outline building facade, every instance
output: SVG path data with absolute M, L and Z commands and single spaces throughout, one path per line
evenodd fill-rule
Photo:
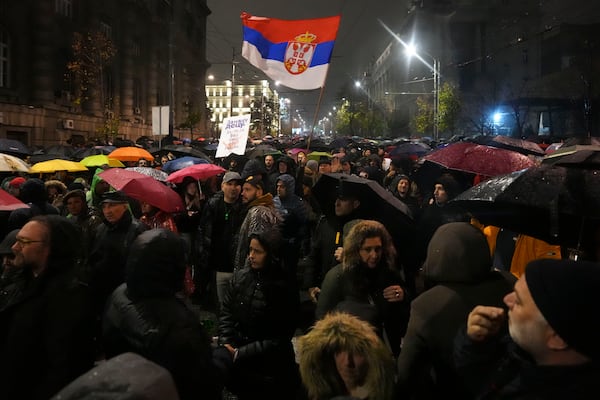
M 198 127 L 205 125 L 198 117 L 206 119 L 204 89 L 204 78 L 208 64 L 206 58 L 206 19 L 210 12 L 204 0 L 106 0 L 101 2 L 90 0 L 39 0 L 28 2 L 0 0 L 0 138 L 17 139 L 28 145 L 43 145 L 62 144 L 68 141 L 85 142 L 96 139 L 104 141 L 117 137 L 133 140 L 143 135 L 152 135 L 152 107 L 170 105 L 172 113 L 172 128 L 176 135 L 180 127 L 195 121 Z M 78 43 L 82 51 L 76 52 L 73 43 Z M 106 52 L 113 54 L 104 64 Z

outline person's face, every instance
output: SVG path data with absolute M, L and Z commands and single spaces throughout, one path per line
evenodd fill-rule
M 348 215 L 354 211 L 360 205 L 359 201 L 355 199 L 349 198 L 342 199 L 338 198 L 335 203 L 335 215 L 339 217 L 343 216 Z
M 106 202 L 102 204 L 102 211 L 105 218 L 110 224 L 114 224 L 118 222 L 124 215 L 128 208 L 128 203 L 116 203 Z
M 148 165 L 147 161 L 144 159 L 140 159 L 138 162 L 138 166 L 141 167 L 147 167 Z
M 403 197 L 407 195 L 408 191 L 409 191 L 410 185 L 409 181 L 405 179 L 400 179 L 397 185 L 397 190 L 399 194 Z
M 248 256 L 250 263 L 251 268 L 256 269 L 261 269 L 265 266 L 265 262 L 267 257 L 267 252 L 261 244 L 257 239 L 253 238 L 250 242 L 249 249 L 249 254 Z
M 380 237 L 374 237 L 372 238 L 366 238 L 363 242 L 360 248 L 359 253 L 361 261 L 370 268 L 372 269 L 376 267 L 381 259 L 382 253 L 382 241 Z
M 95 187 L 95 191 L 98 196 L 100 196 L 109 190 L 110 186 L 106 181 L 102 180 L 100 181 L 98 181 Z
M 288 165 L 284 162 L 279 162 L 278 165 L 278 169 L 280 174 L 284 174 L 288 172 Z
M 247 204 L 253 201 L 257 198 L 263 195 L 263 193 L 262 189 L 254 187 L 254 186 L 248 183 L 244 183 L 242 190 L 242 202 L 243 204 Z
M 305 153 L 301 152 L 297 154 L 297 160 L 298 164 L 303 165 L 307 162 L 307 157 Z
M 58 194 L 58 190 L 54 187 L 48 187 L 47 190 L 48 198 L 51 199 L 55 199 Z
M 524 275 L 515 284 L 513 291 L 504 297 L 504 302 L 508 308 L 509 333 L 515 343 L 516 343 L 536 359 L 546 351 L 547 351 L 546 342 L 548 336 L 549 326 L 534 301 L 529 290 Z
M 50 251 L 49 238 L 49 233 L 44 225 L 36 221 L 31 221 L 24 225 L 18 233 L 16 238 L 17 240 L 11 249 L 14 255 L 14 266 L 17 268 L 27 268 L 39 273 L 45 268 Z
M 168 157 L 166 156 L 162 156 L 161 159 L 161 164 L 163 164 L 163 165 L 169 161 Z
M 70 214 L 74 216 L 77 216 L 81 214 L 83 210 L 84 206 L 84 202 L 82 198 L 78 196 L 71 196 L 67 201 L 66 205 L 69 213 Z
M 351 166 L 350 162 L 346 161 L 347 162 L 343 162 L 341 166 L 342 166 L 342 171 L 345 173 L 349 174 L 351 171 Z
M 364 154 L 365 157 L 367 157 L 371 155 L 371 151 L 368 149 L 366 150 L 365 150 L 363 154 Z
M 327 163 L 323 163 L 319 165 L 318 169 L 319 173 L 331 173 L 332 167 L 330 166 L 332 165 Z
M 285 185 L 282 181 L 277 181 L 276 187 L 277 193 L 277 195 L 281 198 L 285 198 L 287 195 L 287 189 Z
M 443 185 L 439 184 L 435 184 L 434 189 L 434 196 L 436 203 L 441 204 L 445 204 L 448 200 L 448 196 L 446 191 Z
M 20 193 L 20 188 L 12 186 L 9 186 L 8 191 L 9 193 L 15 197 L 19 197 Z
M 141 208 L 142 214 L 151 214 L 154 210 L 155 208 L 151 205 L 150 204 L 145 202 L 141 202 Z
M 194 196 L 198 193 L 198 188 L 197 183 L 193 182 L 189 182 L 186 187 L 186 192 L 188 195 L 193 197 Z
M 335 354 L 335 363 L 338 373 L 348 389 L 363 385 L 368 371 L 368 364 L 365 356 L 361 354 L 342 351 Z
M 233 203 L 239 198 L 242 188 L 239 181 L 233 180 L 228 182 L 224 182 L 221 184 L 221 188 L 224 194 L 224 198 L 227 203 Z
M 266 155 L 264 161 L 265 159 L 265 165 L 269 170 L 274 164 L 274 160 L 273 156 L 269 155 Z

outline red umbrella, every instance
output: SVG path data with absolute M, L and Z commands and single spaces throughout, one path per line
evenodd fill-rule
M 197 180 L 202 180 L 217 175 L 226 171 L 225 169 L 221 167 L 214 164 L 196 164 L 182 169 L 171 174 L 167 179 L 168 182 L 177 183 L 181 183 L 185 177 L 191 177 Z
M 116 168 L 111 168 L 97 175 L 107 182 L 116 189 L 121 190 L 134 199 L 148 203 L 166 212 L 180 212 L 186 210 L 181 198 L 174 190 L 151 177 L 137 172 Z
M 423 157 L 423 160 L 436 163 L 446 168 L 492 177 L 506 174 L 534 166 L 534 161 L 522 154 L 513 151 L 465 142 L 458 142 L 435 151 Z
M 21 208 L 29 208 L 29 206 L 7 192 L 1 189 L 0 190 L 0 211 L 10 211 Z

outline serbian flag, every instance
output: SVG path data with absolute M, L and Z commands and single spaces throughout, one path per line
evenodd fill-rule
M 324 86 L 338 28 L 341 16 L 336 16 L 316 19 L 296 20 L 283 20 L 271 18 L 254 16 L 243 12 L 241 16 L 243 27 L 243 37 L 242 56 L 248 60 L 251 64 L 260 69 L 270 78 L 290 88 L 302 90 L 318 89 Z

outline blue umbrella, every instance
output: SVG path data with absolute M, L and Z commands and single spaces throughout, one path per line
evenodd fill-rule
M 195 157 L 187 156 L 185 157 L 177 158 L 168 162 L 164 164 L 162 169 L 164 172 L 171 173 L 192 165 L 210 163 L 207 160 Z

